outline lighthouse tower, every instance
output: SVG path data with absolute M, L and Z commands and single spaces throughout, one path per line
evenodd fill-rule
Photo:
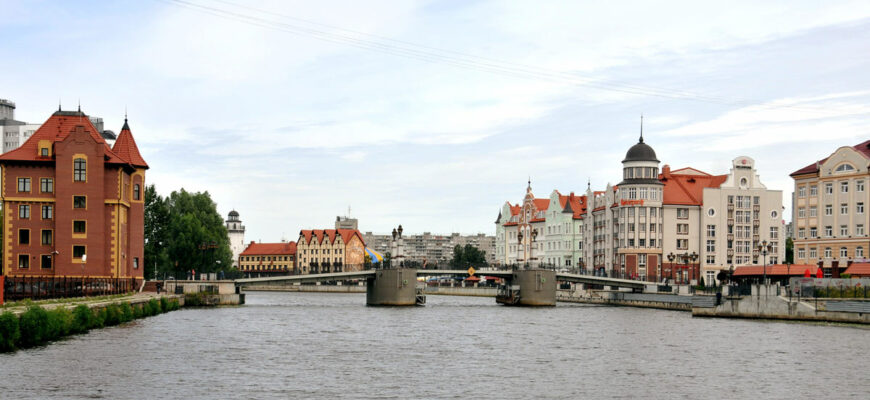
M 244 238 L 245 228 L 240 219 L 237 211 L 233 210 L 228 213 L 228 219 L 225 221 L 231 250 L 233 255 L 233 268 L 239 268 L 239 255 L 245 248 L 244 244 L 245 242 Z

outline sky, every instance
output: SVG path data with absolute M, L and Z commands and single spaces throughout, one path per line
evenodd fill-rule
M 331 228 L 338 214 L 358 218 L 360 230 L 386 233 L 401 223 L 407 233 L 494 233 L 496 217 L 504 201 L 521 202 L 529 178 L 536 197 L 585 191 L 588 180 L 596 190 L 619 182 L 625 151 L 637 141 L 642 113 L 645 140 L 672 169 L 690 166 L 712 174 L 727 174 L 732 159 L 744 155 L 754 158 L 763 183 L 770 189 L 781 190 L 788 209 L 794 184 L 788 174 L 843 147 L 857 144 L 870 137 L 870 1 L 613 2 L 609 1 L 333 1 L 153 0 L 109 2 L 0 0 L 0 97 L 16 102 L 16 120 L 43 123 L 58 106 L 104 118 L 107 129 L 119 131 L 126 111 L 140 151 L 151 167 L 146 178 L 164 195 L 180 189 L 209 192 L 223 215 L 236 208 L 247 228 L 246 241 L 295 240 L 300 229 Z

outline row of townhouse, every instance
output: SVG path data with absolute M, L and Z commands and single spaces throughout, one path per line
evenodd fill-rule
M 720 270 L 763 262 L 774 264 L 785 258 L 785 228 L 782 216 L 782 191 L 767 189 L 756 172 L 754 159 L 743 156 L 734 158 L 729 174 L 712 175 L 694 168 L 671 169 L 667 164 L 659 170 L 660 162 L 641 134 L 639 141 L 629 149 L 623 162 L 623 179 L 617 186 L 607 185 L 604 190 L 594 192 L 590 186 L 583 195 L 564 195 L 554 190 L 548 199 L 535 199 L 529 183 L 522 204 L 504 203 L 496 221 L 496 263 L 507 265 L 544 265 L 578 270 L 582 272 L 660 282 L 664 278 L 679 282 L 713 281 Z M 769 244 L 764 250 L 758 247 L 763 243 Z

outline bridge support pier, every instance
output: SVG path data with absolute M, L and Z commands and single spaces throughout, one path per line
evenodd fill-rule
M 377 270 L 374 276 L 367 278 L 366 304 L 370 306 L 411 306 L 419 304 L 416 288 L 416 269 L 408 268 L 399 268 L 395 269 L 387 269 Z M 422 302 L 425 302 L 425 297 L 422 297 Z
M 530 269 L 528 270 L 518 270 L 514 271 L 510 279 L 506 279 L 506 284 L 500 289 L 496 299 L 498 303 L 507 305 L 530 306 L 555 306 L 556 302 L 556 271 L 540 269 Z

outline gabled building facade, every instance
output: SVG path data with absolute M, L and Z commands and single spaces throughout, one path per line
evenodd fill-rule
M 21 146 L 0 156 L 0 166 L 3 176 L 0 197 L 3 213 L 3 274 L 8 276 L 55 277 L 131 278 L 142 279 L 144 262 L 144 196 L 145 174 L 148 166 L 139 151 L 126 120 L 114 145 L 111 149 L 86 115 L 80 111 L 57 111 Z
M 318 230 L 302 230 L 297 241 L 297 261 L 299 274 L 310 274 L 336 272 L 348 272 L 362 270 L 364 265 L 365 245 L 362 234 L 358 230 L 342 229 L 322 229 Z
M 300 273 L 296 266 L 296 257 L 297 249 L 296 242 L 269 243 L 261 243 L 251 242 L 240 254 L 237 261 L 240 269 L 247 277 L 253 277 L 298 274 Z

